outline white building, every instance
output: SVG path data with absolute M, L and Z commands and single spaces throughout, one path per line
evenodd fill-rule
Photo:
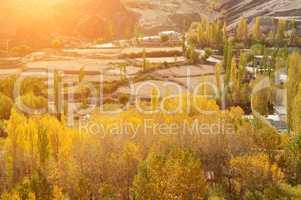
M 168 36 L 170 40 L 179 40 L 181 35 L 181 34 L 175 31 L 163 31 L 159 33 L 159 34 L 160 37 L 164 36 Z

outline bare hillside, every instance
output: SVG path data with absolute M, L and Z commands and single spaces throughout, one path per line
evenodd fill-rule
M 175 29 L 181 31 L 187 28 L 193 21 L 198 21 L 203 15 L 209 18 L 213 18 L 217 15 L 210 8 L 212 1 L 202 0 L 122 0 L 122 1 L 128 9 L 140 15 L 140 23 L 144 29 L 148 32 L 156 32 L 162 30 L 171 29 Z
M 217 10 L 220 12 L 224 19 L 230 23 L 234 23 L 242 16 L 250 19 L 259 16 L 271 16 L 280 17 L 293 18 L 297 18 L 297 19 L 301 17 L 301 0 L 224 0 L 221 4 Z

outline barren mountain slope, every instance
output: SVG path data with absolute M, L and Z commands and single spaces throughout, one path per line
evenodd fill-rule
M 288 17 L 292 17 L 301 18 L 301 0 L 224 0 L 222 4 L 220 5 L 218 9 L 222 14 L 222 16 L 230 23 L 228 24 L 234 23 L 241 17 L 243 16 L 250 19 L 257 16 L 265 16 Z
M 199 20 L 203 16 L 207 16 L 210 18 L 214 18 L 216 13 L 211 10 L 210 6 L 212 1 L 204 0 L 122 0 L 122 1 L 128 9 L 139 14 L 140 16 L 140 23 L 145 30 L 149 32 L 156 32 L 162 30 L 171 29 L 175 29 L 181 31 L 191 24 L 191 22 Z

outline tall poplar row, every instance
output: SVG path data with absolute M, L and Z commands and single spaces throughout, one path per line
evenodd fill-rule
M 300 54 L 295 52 L 290 55 L 288 60 L 288 74 L 287 93 L 287 98 L 288 104 L 287 102 L 288 108 L 288 122 L 290 130 L 295 131 L 296 131 L 296 127 L 294 127 L 294 121 L 297 121 L 296 116 L 293 114 L 296 109 L 298 109 L 296 101 L 294 104 L 294 102 L 296 97 L 300 91 L 299 84 L 300 86 L 301 81 L 300 76 L 301 78 L 301 56 Z

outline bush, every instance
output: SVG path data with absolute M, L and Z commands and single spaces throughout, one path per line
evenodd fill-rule
M 123 104 L 124 105 L 128 103 L 129 102 L 129 98 L 130 98 L 128 94 L 120 94 L 118 99 L 120 104 Z
M 212 54 L 212 49 L 208 48 L 205 48 L 205 52 L 204 59 L 207 60 Z
M 199 53 L 196 52 L 194 47 L 192 46 L 191 46 L 187 49 L 186 54 L 186 56 L 192 64 L 195 64 L 199 62 Z
M 163 42 L 164 43 L 169 41 L 169 36 L 167 35 L 161 35 L 160 38 L 161 42 Z
M 263 44 L 259 43 L 252 45 L 251 49 L 253 53 L 253 54 L 258 55 L 263 55 L 264 53 L 264 49 L 265 49 Z
M 25 45 L 22 45 L 14 47 L 9 51 L 14 55 L 19 56 L 24 56 L 32 52 L 32 50 L 30 46 Z
M 63 42 L 59 39 L 54 39 L 52 42 L 52 48 L 57 49 L 62 49 L 64 47 Z
M 37 96 L 32 93 L 28 93 L 18 98 L 17 102 L 21 102 L 23 104 L 27 107 L 31 109 L 43 109 L 48 107 L 48 104 L 47 99 L 41 96 Z

